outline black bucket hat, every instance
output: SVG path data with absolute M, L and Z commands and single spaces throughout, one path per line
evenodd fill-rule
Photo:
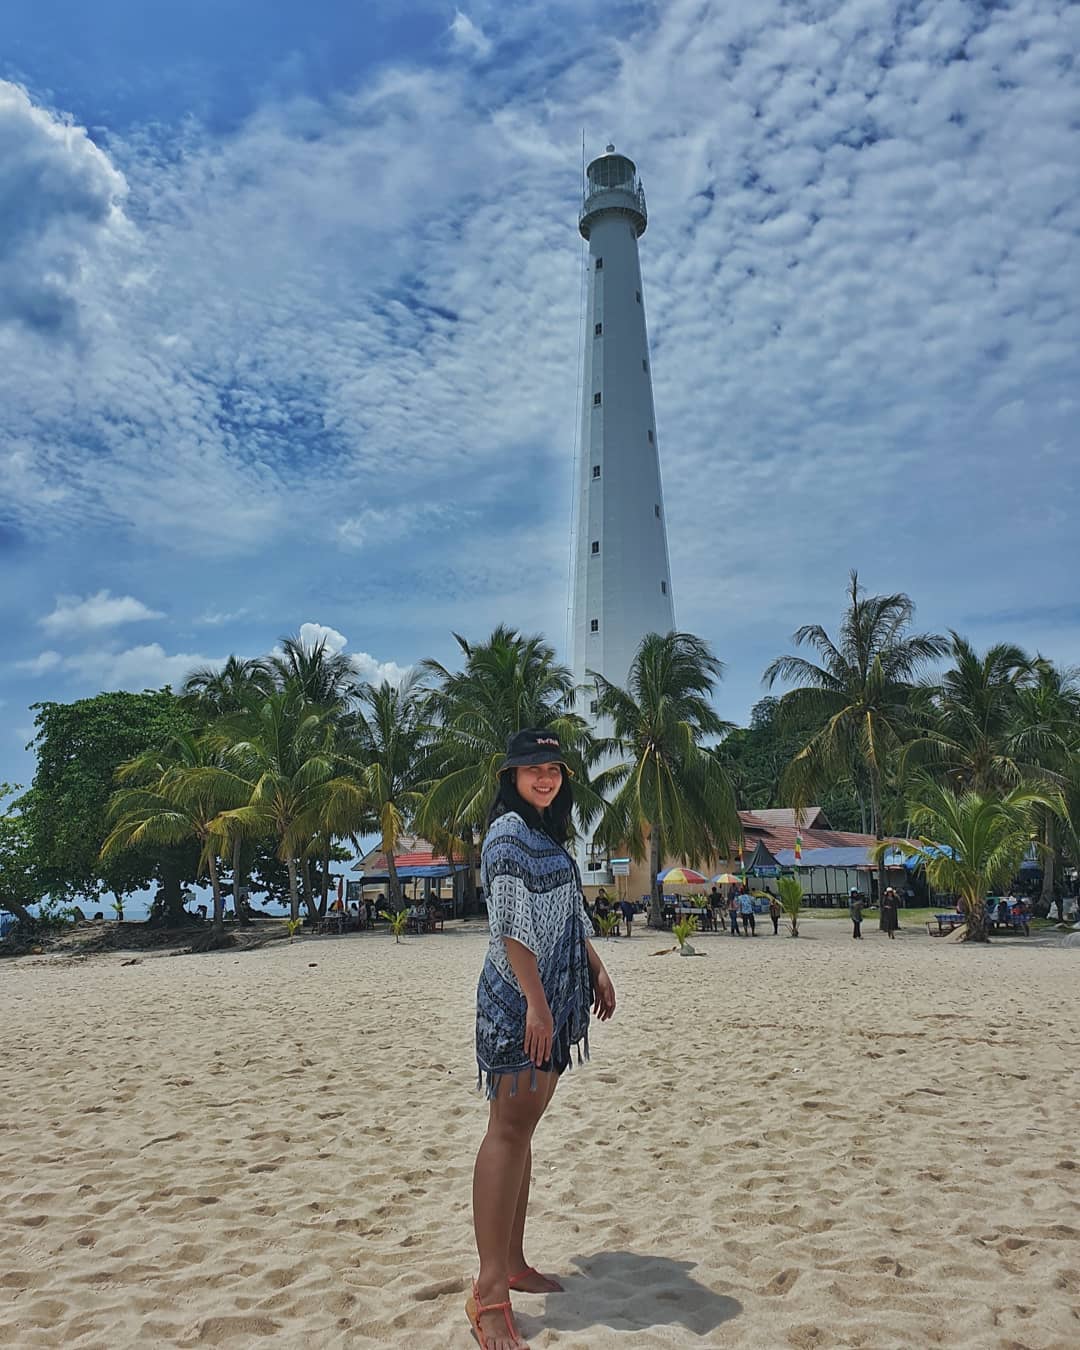
M 506 757 L 498 770 L 500 774 L 508 769 L 556 762 L 560 764 L 566 773 L 572 777 L 572 771 L 564 756 L 558 735 L 550 729 L 523 729 L 511 735 L 508 739 Z

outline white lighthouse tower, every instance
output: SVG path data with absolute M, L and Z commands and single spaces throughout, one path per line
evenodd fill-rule
M 643 635 L 673 631 L 675 624 L 638 241 L 648 225 L 645 196 L 634 162 L 608 145 L 605 153 L 589 164 L 578 228 L 589 245 L 587 294 L 583 345 L 582 400 L 572 604 L 572 662 L 576 682 L 588 686 L 590 670 L 623 687 Z M 610 881 L 594 864 L 585 881 Z

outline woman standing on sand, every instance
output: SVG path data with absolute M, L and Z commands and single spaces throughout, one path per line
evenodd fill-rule
M 895 932 L 898 927 L 898 897 L 893 887 L 888 887 L 884 891 L 880 907 L 880 927 L 887 932 L 890 939 L 895 939 Z
M 585 914 L 579 870 L 565 848 L 573 802 L 570 776 L 557 735 L 548 730 L 523 730 L 511 737 L 482 851 L 482 874 L 491 938 L 477 993 L 476 1045 L 479 1071 L 489 1104 L 488 1128 L 476 1159 L 473 1182 L 474 1224 L 480 1269 L 465 1310 L 482 1350 L 528 1350 L 516 1331 L 510 1301 L 510 1289 L 533 1293 L 558 1292 L 563 1286 L 529 1266 L 522 1249 L 531 1174 L 531 1140 L 536 1127 L 552 1097 L 560 1074 L 570 1067 L 572 1047 L 588 1055 L 589 1005 L 602 1021 L 612 1017 L 616 998 L 609 976 L 589 940 L 594 934 Z

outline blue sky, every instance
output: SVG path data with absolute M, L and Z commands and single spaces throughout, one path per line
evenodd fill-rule
M 1008 637 L 1065 663 L 1080 662 L 1077 546 L 1080 373 L 1080 7 L 1054 1 L 880 0 L 624 3 L 308 3 L 301 8 L 222 0 L 178 7 L 11 0 L 0 10 L 0 569 L 0 780 L 29 781 L 30 702 L 161 684 L 232 651 L 254 655 L 306 622 L 333 630 L 367 675 L 395 674 L 424 656 L 453 659 L 452 629 L 480 637 L 500 620 L 564 641 L 582 248 L 575 228 L 582 126 L 593 152 L 611 138 L 639 161 L 651 207 L 642 253 L 678 622 L 708 638 L 728 667 L 718 706 L 740 721 L 760 694 L 760 672 L 801 622 L 836 623 L 850 566 L 875 590 L 908 590 L 924 628 L 956 627 L 980 644 Z

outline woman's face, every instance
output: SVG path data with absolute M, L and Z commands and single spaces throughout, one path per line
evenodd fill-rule
M 542 812 L 554 799 L 562 784 L 562 769 L 559 763 L 553 762 L 539 765 L 523 766 L 516 769 L 516 785 L 519 795 L 530 805 Z

